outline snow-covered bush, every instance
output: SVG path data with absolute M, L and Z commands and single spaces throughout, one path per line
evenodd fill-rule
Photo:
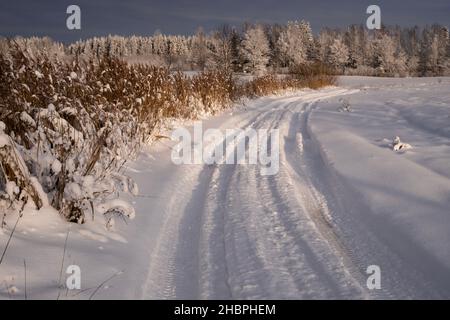
M 202 106 L 200 112 L 211 114 L 214 114 L 225 107 L 229 106 L 235 98 L 235 90 L 236 90 L 234 81 L 231 75 L 224 71 L 206 71 L 193 77 L 191 83 L 191 93 L 193 97 L 194 105 L 198 105 Z M 198 113 L 192 116 L 197 117 Z
M 402 142 L 398 136 L 396 136 L 393 140 L 391 146 L 394 152 L 395 151 L 405 151 L 412 148 L 412 147 L 410 144 Z
M 3 169 L 1 174 L 6 185 L 15 184 L 19 190 L 15 195 L 18 202 L 25 193 L 38 209 L 49 204 L 58 209 L 67 220 L 81 223 L 85 221 L 86 213 L 92 210 L 98 203 L 111 201 L 120 188 L 116 177 L 118 168 L 134 153 L 138 150 L 140 124 L 137 117 L 130 108 L 122 107 L 124 95 L 117 99 L 113 95 L 120 81 L 104 81 L 108 74 L 127 70 L 123 66 L 112 61 L 103 61 L 96 65 L 91 62 L 83 66 L 74 61 L 73 63 L 54 62 L 46 55 L 31 57 L 17 45 L 11 45 L 8 55 L 3 55 L 0 59 L 2 83 L 0 99 L 1 108 L 0 118 L 4 126 L 0 156 L 0 163 Z M 13 194 L 8 193 L 10 201 Z
M 338 109 L 339 112 L 352 112 L 351 105 L 349 100 L 344 98 L 342 98 L 338 100 L 341 104 L 341 105 Z
M 291 66 L 289 72 L 292 79 L 296 80 L 296 87 L 306 87 L 315 89 L 320 88 L 325 86 L 334 85 L 336 82 L 336 78 L 334 75 L 334 71 L 327 66 L 326 64 L 318 62 L 314 62 L 316 63 L 296 65 Z

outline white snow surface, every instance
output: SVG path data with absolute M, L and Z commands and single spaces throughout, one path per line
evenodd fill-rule
M 280 171 L 274 176 L 261 176 L 257 165 L 173 165 L 170 156 L 174 142 L 164 138 L 144 150 L 138 159 L 124 169 L 139 184 L 139 195 L 132 199 L 137 217 L 126 224 L 117 218 L 112 228 L 105 227 L 106 219 L 97 219 L 82 225 L 66 224 L 53 209 L 26 210 L 18 225 L 0 269 L 0 299 L 24 299 L 24 258 L 27 266 L 27 297 L 33 299 L 87 299 L 102 282 L 114 275 L 96 294 L 94 299 L 279 299 L 411 299 L 450 298 L 450 78 L 395 79 L 360 77 L 341 77 L 338 86 L 260 98 L 203 122 L 203 128 L 235 129 L 239 128 L 280 129 Z M 65 269 L 72 264 L 80 266 L 82 274 L 82 290 L 59 289 L 59 284 L 65 284 Z M 366 268 L 377 264 L 381 271 L 381 290 L 368 290 Z M 0 236 L 0 248 L 2 252 L 17 217 L 10 216 Z M 414 147 L 405 151 L 393 152 L 392 141 L 397 137 Z M 68 234 L 62 279 L 60 275 L 65 239 Z M 350 105 L 349 112 L 341 112 L 343 96 Z

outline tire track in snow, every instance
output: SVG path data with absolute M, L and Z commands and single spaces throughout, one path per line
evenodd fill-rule
M 232 185 L 244 186 L 237 194 L 244 194 L 245 203 L 250 203 L 251 211 L 241 213 L 239 218 L 235 218 L 233 229 L 239 229 L 240 235 L 229 239 L 231 250 L 242 250 L 244 254 L 235 253 L 235 256 L 242 257 L 234 259 L 232 264 L 241 264 L 245 266 L 252 266 L 251 271 L 241 269 L 234 272 L 236 279 L 233 281 L 237 284 L 246 283 L 252 289 L 249 275 L 254 277 L 253 282 L 253 288 L 257 288 L 256 292 L 245 288 L 240 290 L 234 289 L 233 297 L 244 298 L 268 298 L 272 297 L 291 298 L 305 298 L 318 297 L 318 291 L 326 292 L 327 287 L 333 287 L 331 296 L 339 297 L 337 286 L 325 272 L 320 272 L 321 263 L 317 260 L 315 255 L 307 244 L 307 242 L 303 242 L 303 246 L 299 252 L 308 251 L 308 259 L 316 270 L 309 269 L 309 275 L 298 270 L 304 263 L 299 259 L 294 259 L 291 252 L 284 249 L 289 248 L 296 251 L 296 246 L 291 244 L 297 244 L 301 241 L 295 232 L 291 232 L 289 226 L 293 221 L 280 219 L 276 220 L 270 219 L 270 215 L 275 212 L 275 216 L 279 214 L 284 215 L 290 209 L 285 206 L 281 207 L 280 202 L 284 203 L 282 197 L 273 186 L 269 188 L 272 192 L 261 198 L 252 199 L 252 194 L 260 194 L 264 187 L 259 182 L 264 179 L 256 174 L 257 169 L 253 165 L 251 170 L 239 170 L 239 180 Z M 278 126 L 291 111 L 289 106 L 283 108 L 276 108 L 282 112 L 273 111 L 271 117 L 264 117 L 257 123 L 256 128 L 263 128 L 268 129 Z M 327 284 L 321 290 L 313 289 L 309 295 L 304 293 L 306 287 L 316 272 L 328 277 Z M 254 217 L 254 204 L 269 200 L 280 211 L 270 210 L 265 205 L 265 213 L 258 212 L 255 218 L 249 220 L 247 216 Z M 274 251 L 286 250 L 278 253 L 277 257 L 266 257 L 268 252 L 270 253 L 271 247 L 275 247 Z M 275 236 L 269 244 L 266 236 L 272 229 L 277 231 Z M 282 261 L 289 257 L 290 262 L 277 266 L 271 261 Z M 276 269 L 278 273 L 275 278 L 273 274 L 265 272 L 265 268 L 271 270 Z M 291 236 L 284 243 L 284 247 L 278 245 L 287 235 Z M 291 288 L 293 283 L 297 283 L 297 288 L 303 290 L 303 296 L 301 291 Z M 240 208 L 247 207 L 239 202 L 235 207 Z M 255 273 L 256 267 L 262 270 L 259 275 Z M 272 120 L 270 125 L 266 125 L 266 120 Z M 255 239 L 250 243 L 249 238 Z M 248 172 L 253 174 L 250 178 Z M 258 180 L 258 185 L 253 184 Z M 267 283 L 270 278 L 272 283 Z M 262 224 L 257 222 L 264 220 Z M 247 225 L 251 227 L 245 230 Z M 326 293 L 321 297 L 327 297 Z M 244 229 L 246 234 L 242 235 Z M 239 243 L 234 246 L 234 242 Z M 286 278 L 281 281 L 281 277 Z M 305 284 L 304 279 L 308 279 Z M 274 116 L 279 113 L 278 117 Z
M 201 296 L 199 289 L 200 275 L 199 254 L 200 228 L 206 197 L 206 191 L 212 177 L 212 171 L 210 166 L 198 165 L 188 165 L 184 167 L 183 173 L 174 177 L 171 190 L 166 190 L 170 195 L 164 210 L 166 218 L 156 244 L 156 248 L 152 254 L 150 261 L 148 276 L 143 286 L 143 297 L 152 299 L 197 298 Z M 280 104 L 285 105 L 291 103 L 292 98 L 276 99 L 263 107 L 263 110 L 247 118 L 241 119 L 237 123 L 231 118 L 228 122 L 233 123 L 232 127 L 248 127 L 260 119 L 266 117 L 270 114 L 272 106 Z M 194 191 L 186 190 L 185 186 L 198 185 Z M 198 205 L 203 203 L 203 207 Z
M 334 255 L 304 208 L 292 194 L 297 190 L 285 184 L 292 183 L 293 178 L 286 170 L 287 163 L 286 156 L 282 154 L 279 175 L 270 177 L 260 177 L 257 165 L 223 165 L 213 166 L 191 165 L 175 179 L 165 211 L 167 216 L 150 263 L 148 279 L 145 285 L 144 296 L 153 298 L 317 298 L 346 297 L 355 293 L 355 289 L 341 290 L 342 280 L 329 270 L 339 265 L 341 257 Z M 265 106 L 249 108 L 237 121 L 232 118 L 220 127 L 225 128 L 255 128 L 267 129 L 283 126 L 287 139 L 291 139 L 289 116 L 294 117 L 299 105 L 329 97 L 349 93 L 347 89 L 327 89 L 306 93 L 302 96 L 275 99 Z M 193 192 L 184 188 L 190 185 L 197 185 Z M 280 147 L 280 153 L 292 150 Z M 351 286 L 350 282 L 344 282 L 344 286 Z M 325 261 L 332 258 L 332 263 Z
M 216 172 L 216 177 L 212 182 L 212 190 L 210 194 L 206 212 L 204 224 L 204 241 L 203 250 L 206 257 L 203 259 L 201 274 L 204 292 L 201 294 L 202 298 L 208 298 L 212 299 L 219 298 L 230 298 L 234 296 L 231 287 L 230 289 L 229 269 L 228 265 L 234 263 L 229 263 L 227 259 L 232 259 L 229 255 L 235 253 L 232 249 L 227 251 L 227 247 L 225 239 L 226 233 L 226 216 L 232 206 L 229 202 L 229 197 L 233 198 L 231 187 L 236 185 L 235 176 L 239 169 L 237 165 L 221 165 L 215 166 Z M 267 110 L 259 114 L 247 122 L 242 128 L 254 128 L 257 123 L 273 118 L 272 103 Z M 282 100 L 282 106 L 287 108 L 296 99 L 289 98 Z M 279 102 L 274 104 L 281 104 Z
M 258 177 L 256 170 L 252 170 L 253 175 L 250 181 L 257 181 L 257 189 L 255 193 L 260 195 L 259 201 L 264 203 L 264 212 L 260 212 L 257 220 L 263 220 L 260 229 L 268 228 L 258 243 L 267 243 L 267 235 L 273 235 L 270 243 L 260 251 L 272 253 L 275 257 L 271 257 L 273 261 L 283 262 L 276 267 L 279 272 L 290 278 L 290 281 L 284 281 L 282 286 L 277 286 L 285 289 L 286 295 L 279 295 L 274 298 L 324 298 L 354 296 L 359 294 L 358 289 L 347 290 L 347 294 L 338 289 L 338 282 L 334 279 L 336 271 L 340 267 L 339 262 L 331 267 L 327 268 L 330 263 L 325 260 L 333 258 L 327 248 L 318 251 L 313 249 L 327 244 L 316 239 L 321 239 L 320 235 L 314 234 L 307 236 L 308 231 L 313 230 L 314 226 L 303 209 L 296 204 L 295 197 L 285 196 L 293 193 L 291 188 L 285 188 L 279 185 L 285 184 L 288 177 L 284 171 L 284 158 L 282 153 L 280 173 L 274 176 L 264 177 Z M 279 126 L 284 121 L 288 110 L 282 113 L 269 127 Z M 296 289 L 286 290 L 289 286 L 285 283 L 296 283 Z M 350 280 L 344 284 L 343 288 L 350 287 L 350 283 L 355 286 L 354 281 Z M 280 273 L 275 281 L 281 282 Z M 275 289 L 271 292 L 280 292 Z M 275 296 L 267 296 L 270 298 Z

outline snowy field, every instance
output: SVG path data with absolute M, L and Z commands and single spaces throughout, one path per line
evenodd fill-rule
M 203 128 L 247 128 L 280 130 L 280 168 L 277 175 L 261 177 L 258 165 L 174 165 L 171 160 L 173 142 L 165 138 L 145 151 L 124 169 L 139 185 L 139 196 L 133 199 L 137 217 L 127 224 L 119 220 L 108 231 L 100 218 L 82 225 L 67 224 L 50 208 L 36 212 L 27 210 L 18 225 L 0 268 L 0 299 L 7 299 L 61 299 L 204 299 L 267 299 L 371 299 L 450 298 L 450 78 L 422 78 L 406 79 L 342 77 L 337 87 L 305 91 L 257 99 L 203 122 Z M 81 290 L 59 289 L 66 280 L 66 267 L 77 264 L 81 270 Z M 366 268 L 371 265 L 379 265 L 381 273 L 381 290 L 368 290 Z M 10 216 L 7 229 L 0 230 L 0 248 L 2 252 L 17 217 Z M 396 136 L 411 147 L 394 152 L 392 142 Z

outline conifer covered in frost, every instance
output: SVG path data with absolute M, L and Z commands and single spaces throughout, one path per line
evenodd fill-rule
M 210 53 L 208 49 L 208 45 L 206 36 L 202 28 L 200 28 L 192 39 L 191 45 L 190 60 L 193 66 L 193 69 L 196 70 L 204 71 L 208 61 L 210 57 Z
M 268 64 L 270 51 L 269 44 L 265 33 L 261 25 L 256 25 L 256 26 L 249 28 L 244 35 L 244 38 L 241 45 L 242 56 L 244 57 L 245 61 L 245 69 L 257 75 L 261 75 L 266 72 L 266 68 Z
M 343 41 L 339 39 L 335 39 L 329 48 L 329 51 L 327 59 L 329 64 L 339 70 L 345 70 L 345 68 L 348 62 L 349 58 L 349 51 L 347 47 Z
M 302 21 L 300 22 L 296 21 L 292 21 L 287 24 L 286 28 L 282 31 L 278 40 L 278 44 L 281 55 L 285 65 L 290 66 L 301 65 L 306 63 L 308 59 L 308 53 L 313 45 L 313 37 L 311 28 L 308 22 Z
M 381 74 L 385 73 L 393 75 L 403 75 L 406 70 L 406 57 L 404 51 L 398 46 L 398 42 L 394 41 L 393 37 L 387 34 L 381 34 L 373 43 L 373 67 L 378 70 Z
M 420 49 L 419 68 L 419 73 L 424 76 L 443 75 L 450 73 L 450 60 L 449 49 L 450 43 L 449 32 L 447 28 L 436 25 L 426 29 L 423 32 L 423 41 Z

